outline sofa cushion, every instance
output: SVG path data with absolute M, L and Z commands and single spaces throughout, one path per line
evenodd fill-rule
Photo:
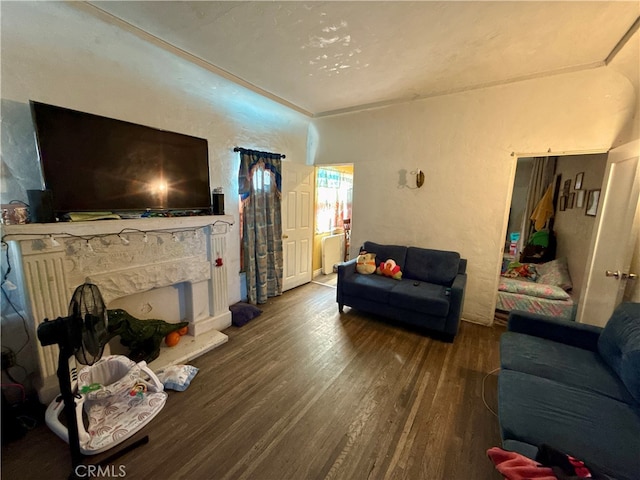
M 449 311 L 449 302 L 450 298 L 447 292 L 447 288 L 442 286 L 428 283 L 402 280 L 389 292 L 389 305 L 399 308 L 419 312 L 423 312 L 430 315 L 437 316 L 446 317 Z
M 428 249 L 413 247 L 409 247 L 407 251 L 405 268 L 403 270 L 404 277 L 440 285 L 450 286 L 458 273 L 460 258 L 459 253 L 455 252 Z
M 637 479 L 637 474 L 640 470 L 640 418 L 637 412 L 629 405 L 588 390 L 581 389 L 548 379 L 510 370 L 501 370 L 499 378 L 499 415 L 503 441 L 516 440 L 533 445 L 546 444 L 581 460 L 599 470 L 620 480 Z
M 389 293 L 398 282 L 398 281 L 391 278 L 377 275 L 361 275 L 357 274 L 346 277 L 341 282 L 342 291 L 345 295 L 358 297 L 380 303 L 388 303 L 389 297 Z
M 603 361 L 598 353 L 584 349 L 530 335 L 511 332 L 505 332 L 500 338 L 500 356 L 502 368 L 528 373 L 585 389 L 628 403 L 633 403 L 633 398 L 617 376 Z
M 598 351 L 608 364 L 619 376 L 636 401 L 640 402 L 640 303 L 623 303 L 616 308 L 601 334 L 598 340 Z
M 372 252 L 376 254 L 376 263 L 377 265 L 389 259 L 393 259 L 404 273 L 405 262 L 406 262 L 407 247 L 394 245 L 383 245 L 368 241 L 363 244 L 363 249 L 368 252 Z

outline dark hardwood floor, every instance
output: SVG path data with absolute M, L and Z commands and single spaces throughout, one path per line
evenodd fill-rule
M 258 479 L 262 480 L 335 479 L 426 479 L 495 480 L 500 478 L 484 452 L 500 442 L 497 419 L 482 402 L 482 383 L 486 375 L 499 366 L 498 340 L 502 329 L 463 323 L 453 345 L 346 308 L 343 315 L 338 314 L 334 288 L 313 282 L 288 292 L 262 306 L 263 314 L 242 328 L 230 327 L 228 343 L 190 362 L 201 370 L 184 393 L 170 391 L 166 407 L 136 438 L 149 434 L 150 442 L 118 459 L 112 468 L 117 478 L 146 479 Z M 2 447 L 2 479 L 64 479 L 70 472 L 68 446 L 42 425 L 18 441 Z M 485 382 L 487 403 L 495 410 L 497 378 L 491 374 Z M 87 458 L 87 463 L 98 461 L 113 452 Z

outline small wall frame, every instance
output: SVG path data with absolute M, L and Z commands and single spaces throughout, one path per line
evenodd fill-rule
M 586 208 L 585 213 L 588 216 L 596 216 L 598 208 L 600 195 L 600 189 L 595 190 L 589 190 L 587 196 Z

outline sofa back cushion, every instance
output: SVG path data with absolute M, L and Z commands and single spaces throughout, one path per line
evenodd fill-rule
M 407 247 L 394 245 L 383 245 L 368 241 L 365 241 L 362 249 L 369 253 L 375 253 L 376 266 L 390 259 L 394 260 L 400 268 L 400 270 L 404 272 L 404 268 L 406 259 Z
M 446 286 L 451 286 L 455 278 L 459 271 L 460 257 L 459 253 L 455 252 L 427 249 L 415 247 L 408 247 L 405 266 L 403 273 L 403 277 Z
M 615 310 L 602 332 L 598 340 L 598 351 L 605 361 L 618 375 L 636 401 L 640 402 L 640 303 L 622 303 Z

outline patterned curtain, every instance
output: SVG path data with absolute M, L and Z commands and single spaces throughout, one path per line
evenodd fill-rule
M 267 298 L 282 294 L 283 274 L 283 257 L 281 213 L 281 155 L 240 149 L 241 157 L 238 180 L 241 204 L 243 264 L 246 275 L 248 301 L 253 304 L 267 303 Z
M 534 161 L 532 174 L 530 178 L 525 210 L 521 227 L 521 235 L 520 239 L 522 247 L 527 244 L 532 231 L 532 222 L 530 218 L 537 204 L 541 200 L 547 189 L 553 183 L 556 167 L 557 157 L 534 157 Z

